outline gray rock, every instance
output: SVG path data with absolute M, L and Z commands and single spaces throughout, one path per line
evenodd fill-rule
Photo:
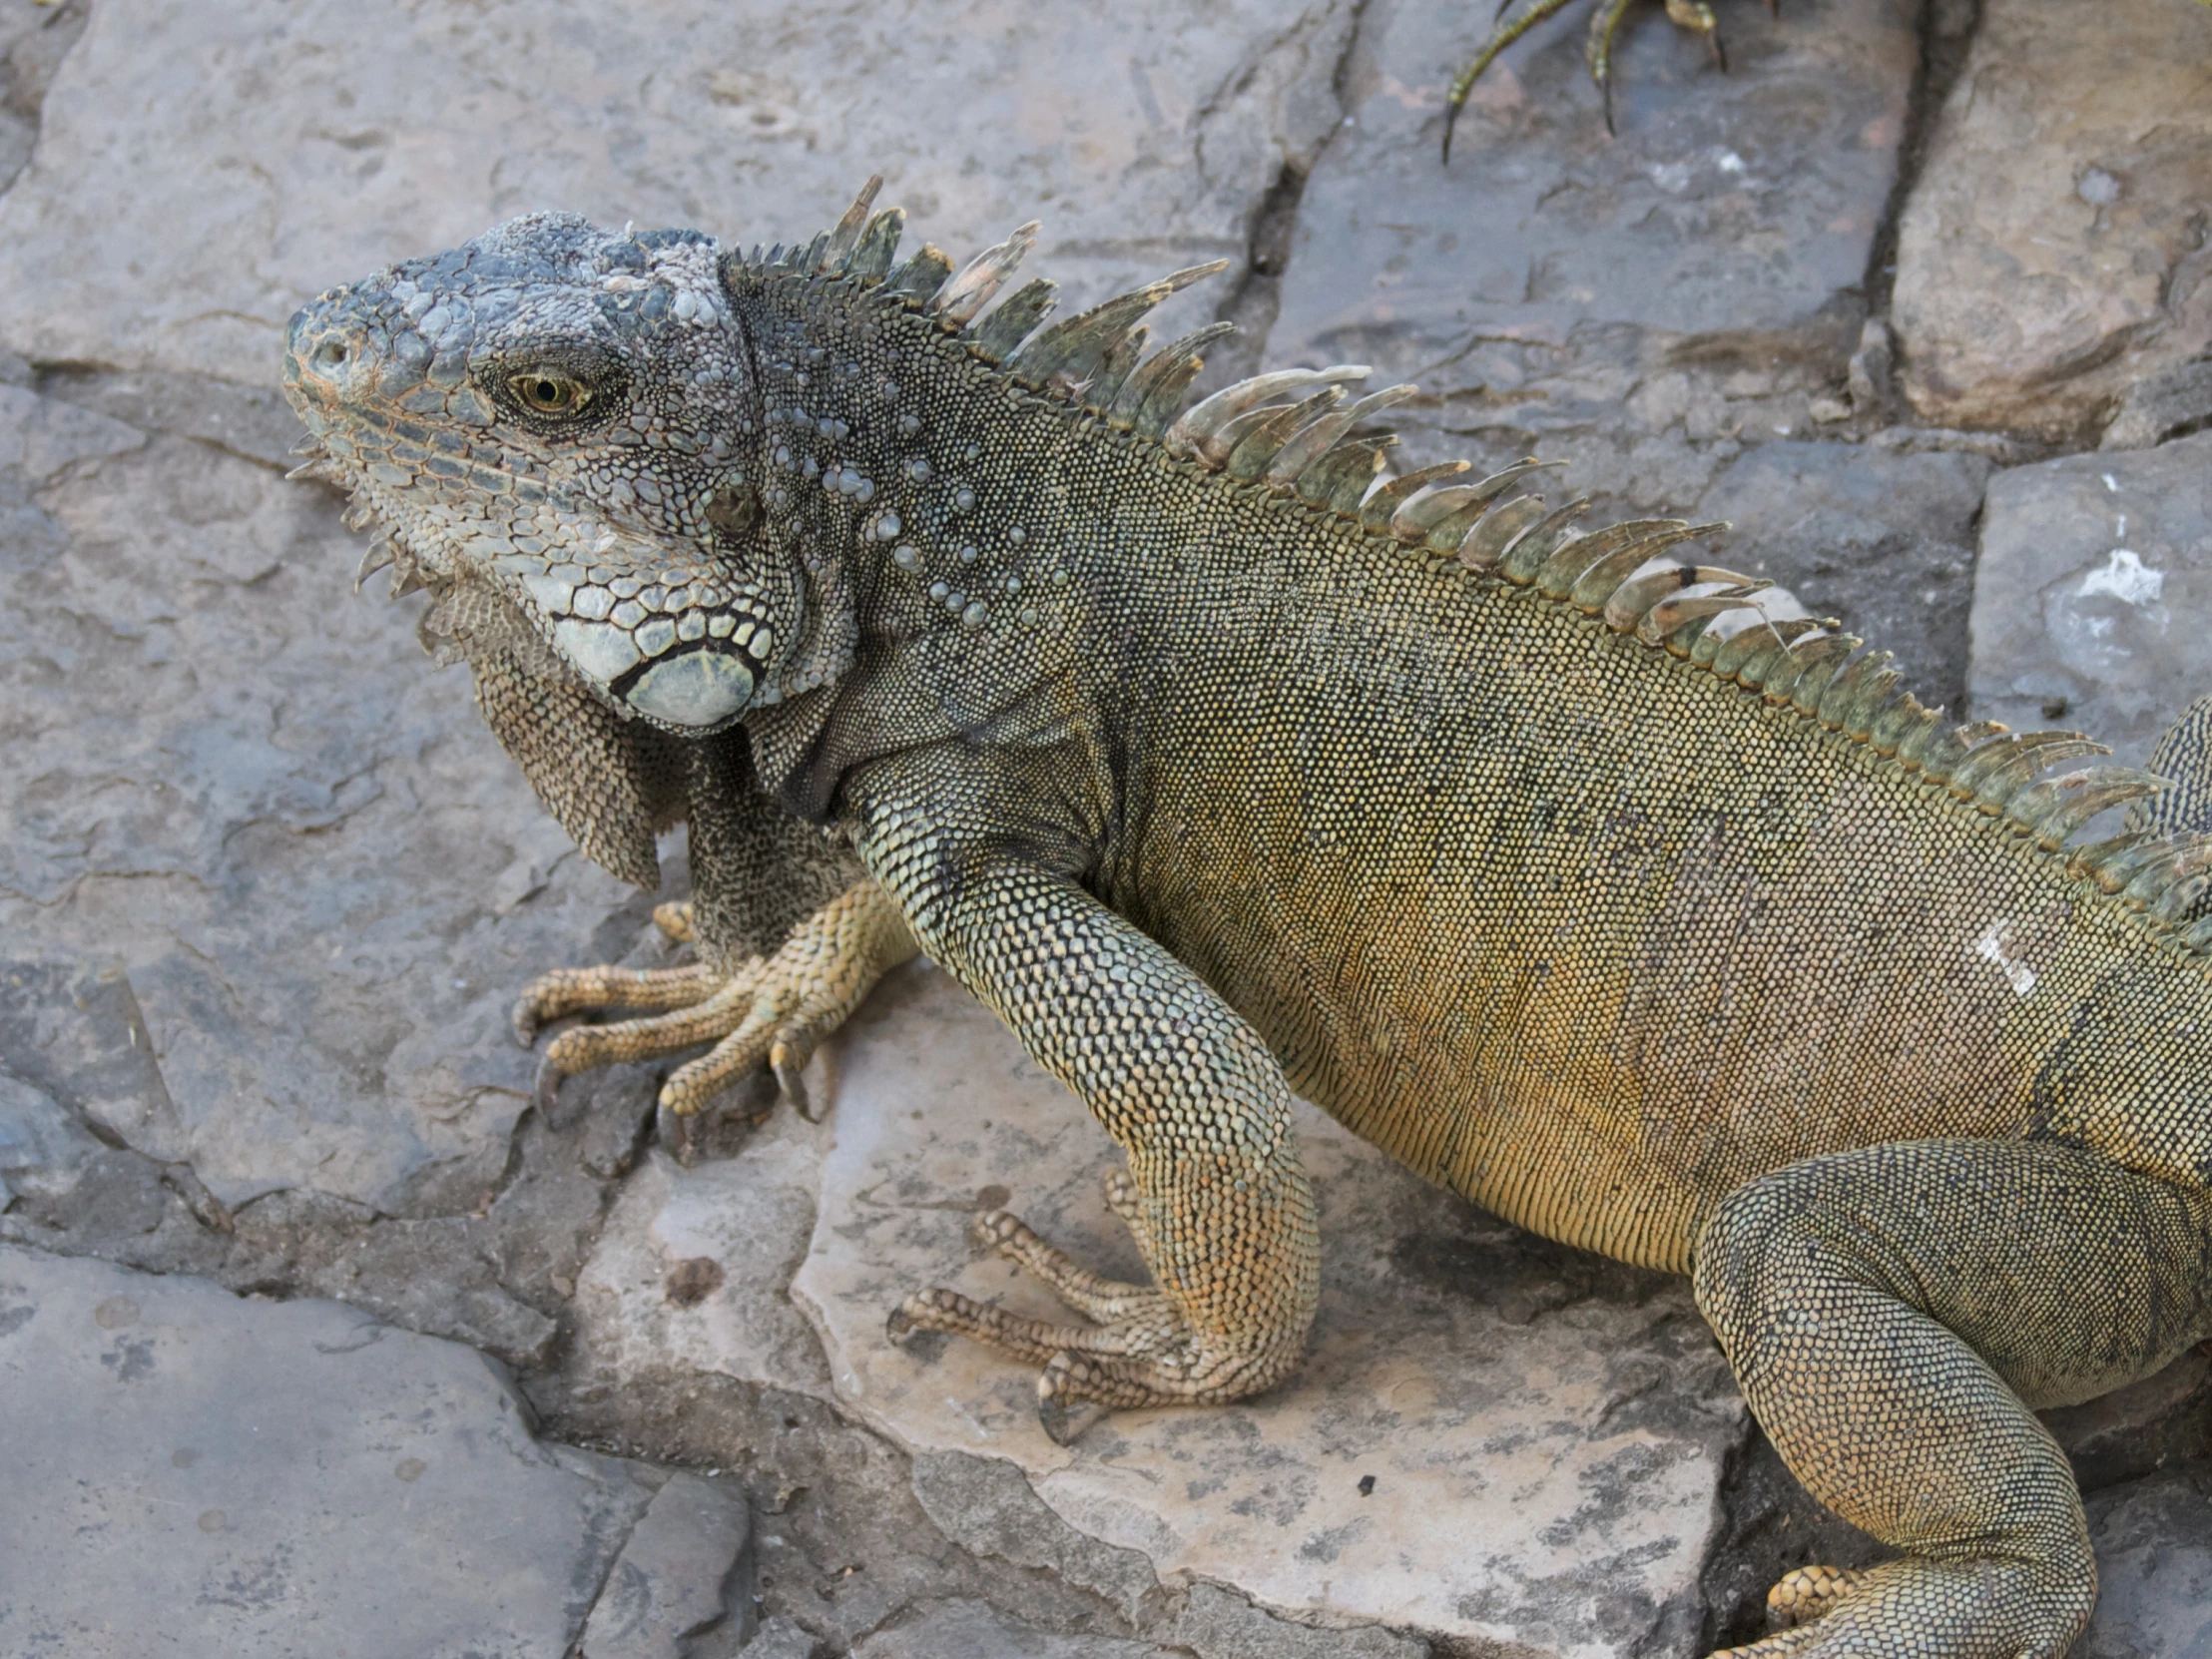
M 2000 720 L 2019 730 L 2070 726 L 2110 744 L 2122 763 L 2141 763 L 2164 725 L 2193 698 L 2212 690 L 2212 640 L 2197 621 L 2212 612 L 2212 434 L 2199 434 L 2147 451 L 2077 455 L 1999 473 L 1988 486 L 1970 617 L 1969 705 L 1974 717 Z
M 463 671 L 432 672 L 410 637 L 411 607 L 351 596 L 346 579 L 360 555 L 328 496 L 198 441 L 148 436 L 110 416 L 0 384 L 0 655 L 11 711 L 0 737 L 0 769 L 36 784 L 0 797 L 0 924 L 14 953 L 113 977 L 116 1008 L 69 1037 L 136 1071 L 83 1111 L 124 1143 L 165 1164 L 186 1161 L 229 1208 L 284 1187 L 307 1187 L 401 1216 L 477 1210 L 506 1177 L 512 1128 L 528 1101 L 533 1065 L 504 1032 L 507 1000 L 534 971 L 607 953 L 593 938 L 630 891 L 581 860 L 474 717 Z M 0 1025 L 0 1054 L 41 1053 L 50 1039 Z
M 813 1659 L 822 1644 L 819 1639 L 789 1615 L 779 1615 L 764 1621 L 744 1650 L 742 1659 Z
M 2171 1464 L 2212 1456 L 2212 1345 L 2201 1345 L 2149 1379 L 2082 1404 L 2044 1412 L 2044 1421 L 2067 1452 L 2083 1490 L 2093 1491 L 2153 1473 Z
M 1696 505 L 1699 518 L 1732 521 L 1736 530 L 1719 548 L 1720 563 L 1781 582 L 1812 615 L 1839 617 L 1849 630 L 1898 655 L 1898 666 L 1924 702 L 1956 710 L 1962 706 L 1975 525 L 1990 465 L 1979 457 L 1952 453 L 1899 454 L 1855 445 L 1778 441 L 1748 451 L 1722 471 Z
M 516 1395 L 482 1357 L 452 1345 L 394 1330 L 334 1304 L 243 1301 L 199 1280 L 152 1277 L 0 1246 L 0 1374 L 14 1422 L 39 1426 L 0 1440 L 0 1651 L 119 1659 L 146 1653 L 151 1631 L 178 1659 L 251 1659 L 295 1654 L 305 1632 L 342 1632 L 345 1651 L 362 1659 L 459 1659 L 470 1652 L 559 1659 L 570 1651 L 618 1551 L 653 1492 L 622 1463 L 535 1441 Z
M 1065 1581 L 1103 1596 L 1134 1626 L 1159 1617 L 1165 1599 L 1150 1560 L 1141 1551 L 1119 1548 L 1078 1532 L 1041 1500 L 1019 1468 L 1006 1460 L 940 1450 L 915 1456 L 911 1480 L 917 1500 L 946 1536 L 974 1554 L 1050 1571 Z
M 0 8 L 0 191 L 5 191 L 29 160 L 35 145 L 42 104 L 56 68 L 83 30 L 89 13 L 89 0 L 19 0 Z
M 1894 174 L 1918 49 L 1908 10 L 1881 0 L 1842 0 L 1811 16 L 1770 20 L 1747 8 L 1729 18 L 1732 74 L 1716 74 L 1703 46 L 1653 19 L 1626 32 L 1615 60 L 1618 139 L 1608 138 L 1582 62 L 1584 17 L 1566 14 L 1538 28 L 1493 65 L 1469 98 L 1448 171 L 1436 163 L 1445 87 L 1481 22 L 1455 7 L 1401 6 L 1370 19 L 1348 76 L 1348 121 L 1305 189 L 1274 342 L 1286 361 L 1314 351 L 1431 377 L 1440 391 L 1508 396 L 1519 387 L 1480 380 L 1487 357 L 1457 361 L 1490 340 L 1565 345 L 1576 332 L 1626 324 L 1681 336 L 1783 335 L 1807 328 L 1860 283 Z
M 1056 1634 L 1031 1627 L 982 1602 L 948 1601 L 935 1604 L 910 1621 L 870 1634 L 853 1648 L 854 1659 L 944 1659 L 957 1654 L 963 1659 L 1177 1659 L 1166 1650 L 1148 1643 L 1101 1636 Z
M 83 1123 L 47 1093 L 0 1070 L 0 1209 L 17 1196 L 32 1192 L 43 1196 L 63 1196 L 74 1188 L 86 1168 L 102 1151 L 101 1143 L 84 1127 Z
M 1181 1609 L 1154 1632 L 1179 1648 L 1187 1648 L 1201 1659 L 1426 1659 L 1430 1649 L 1428 1642 L 1372 1626 L 1351 1629 L 1299 1624 L 1273 1616 L 1215 1584 L 1201 1582 L 1192 1585 Z M 1663 1640 L 1645 1652 L 1684 1651 L 1679 1641 Z
M 1911 7 L 1880 0 L 1842 0 L 1815 13 L 1729 8 L 1730 75 L 1716 73 L 1703 46 L 1639 7 L 1616 55 L 1618 139 L 1608 137 L 1582 62 L 1586 8 L 1572 7 L 1509 50 L 1473 89 L 1447 170 L 1436 161 L 1445 88 L 1486 27 L 1486 15 L 1443 4 L 1370 8 L 1344 79 L 1347 123 L 1323 155 L 1302 198 L 1268 355 L 1273 362 L 1364 361 L 1423 387 L 1406 452 L 1420 461 L 1468 451 L 1490 461 L 1532 450 L 1567 467 L 1559 488 L 1641 506 L 1682 508 L 1738 445 L 1805 432 L 1810 396 L 1841 385 L 1866 312 L 1859 292 L 1893 182 L 1919 50 Z
M 2092 435 L 2115 395 L 2132 383 L 2203 352 L 2212 339 L 2212 251 L 2202 237 L 2203 182 L 2212 168 L 2212 12 L 2159 0 L 2109 0 L 2094 6 L 2051 5 L 2045 0 L 1987 0 L 1965 69 L 1949 92 L 1918 183 L 1900 221 L 1893 317 L 1902 341 L 1905 390 L 1924 418 L 1946 425 L 2015 427 L 2062 439 Z
M 281 322 L 307 295 L 398 258 L 451 246 L 513 213 L 560 206 L 616 224 L 683 225 L 772 243 L 825 227 L 874 170 L 936 241 L 963 257 L 1040 211 L 1051 223 L 1038 256 L 1079 299 L 1218 255 L 1242 262 L 1259 208 L 1285 164 L 1303 165 L 1339 116 L 1330 84 L 1353 21 L 1351 0 L 1317 0 L 1291 16 L 1262 0 L 1233 0 L 1196 14 L 1168 0 L 1076 14 L 1002 13 L 942 0 L 893 17 L 688 0 L 645 27 L 581 0 L 547 0 L 523 13 L 411 13 L 325 0 L 246 0 L 214 8 L 181 0 L 103 0 L 48 93 L 37 158 L 0 204 L 0 343 L 38 361 L 205 375 L 259 386 L 274 372 Z M 1219 293 L 1189 296 L 1167 321 L 1210 312 Z
M 2121 392 L 2115 414 L 2100 438 L 2100 449 L 2148 448 L 2176 436 L 2184 436 L 2212 425 L 2212 358 L 2199 358 L 2154 371 L 2128 383 Z
M 2072 1651 L 2072 1659 L 2180 1659 L 2212 1651 L 2212 1465 L 2201 1462 L 2092 1497 L 2088 1506 L 2099 1571 L 2100 1598 L 2090 1627 Z
M 685 1659 L 687 1639 L 722 1625 L 730 1611 L 732 1580 L 739 1575 L 750 1537 L 750 1516 L 743 1494 L 727 1485 L 687 1474 L 676 1474 L 661 1487 L 623 1545 L 584 1629 L 579 1659 Z M 739 1595 L 736 1610 L 742 1623 L 750 1613 L 750 1603 Z

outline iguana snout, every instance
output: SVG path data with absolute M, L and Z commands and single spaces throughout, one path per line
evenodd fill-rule
M 610 232 L 569 214 L 519 218 L 443 256 L 407 262 L 321 295 L 290 320 L 283 375 L 288 398 L 309 428 L 315 470 L 353 488 L 356 514 L 389 527 L 362 570 L 392 566 L 395 593 L 426 586 L 439 597 L 424 630 L 471 652 L 471 639 L 517 618 L 603 701 L 670 731 L 694 735 L 722 728 L 757 703 L 778 701 L 798 622 L 799 580 L 767 556 L 755 528 L 762 515 L 751 475 L 762 419 L 745 344 L 718 279 L 716 243 L 694 232 Z

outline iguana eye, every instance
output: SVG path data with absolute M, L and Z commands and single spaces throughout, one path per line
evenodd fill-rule
M 536 413 L 548 415 L 570 415 L 579 412 L 592 400 L 591 389 L 568 375 L 539 370 L 513 376 L 509 385 L 522 405 Z

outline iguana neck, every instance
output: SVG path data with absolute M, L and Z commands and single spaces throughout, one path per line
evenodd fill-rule
M 763 781 L 797 812 L 822 817 L 842 768 L 885 752 L 955 737 L 1065 669 L 1065 641 L 1077 584 L 1064 462 L 1073 421 L 1044 397 L 1012 385 L 937 321 L 847 278 L 766 275 L 735 261 L 725 264 L 724 282 L 748 335 L 765 415 L 759 462 L 762 527 L 772 558 L 806 572 L 812 636 L 782 701 L 747 716 Z

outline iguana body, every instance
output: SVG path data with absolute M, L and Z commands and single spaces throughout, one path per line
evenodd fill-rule
M 1573 537 L 1508 475 L 1470 488 L 1440 469 L 1377 485 L 1382 448 L 1353 424 L 1395 396 L 1339 410 L 1344 369 L 1260 379 L 1175 416 L 1200 340 L 1142 359 L 1131 325 L 1195 273 L 1035 333 L 1048 290 L 1035 283 L 977 314 L 1028 242 L 1002 246 L 958 275 L 930 248 L 894 269 L 898 215 L 866 216 L 789 255 L 725 256 L 691 234 L 602 232 L 561 216 L 331 291 L 293 319 L 287 383 L 336 474 L 393 527 L 400 569 L 440 595 L 427 625 L 471 658 L 486 717 L 587 850 L 634 879 L 652 875 L 652 831 L 691 821 L 700 968 L 554 975 L 526 999 L 525 1021 L 583 1006 L 667 1008 L 661 1019 L 565 1032 L 556 1069 L 722 1039 L 670 1082 L 687 1109 L 772 1050 L 787 1077 L 821 1033 L 918 942 L 1085 1100 L 1129 1157 L 1108 1198 L 1134 1231 L 1156 1283 L 1095 1277 L 997 1211 L 982 1231 L 1093 1323 L 1055 1327 L 927 1291 L 893 1325 L 976 1336 L 1043 1365 L 1048 1423 L 1071 1400 L 1112 1406 L 1232 1398 L 1270 1385 L 1299 1356 L 1319 1292 L 1313 1194 L 1289 1122 L 1294 1088 L 1422 1173 L 1538 1232 L 1688 1273 L 1748 1395 L 1791 1467 L 1901 1557 L 1855 1579 L 1794 1576 L 1820 1621 L 1769 1639 L 1760 1653 L 2056 1656 L 2095 1594 L 2080 1500 L 2030 1407 L 2082 1398 L 2148 1374 L 2212 1329 L 2203 747 L 2185 732 L 2169 758 L 2196 782 L 2147 810 L 2144 774 L 2095 768 L 2032 781 L 2081 742 L 1951 729 L 1897 687 L 1882 659 L 1819 628 L 1740 630 L 1752 589 L 1726 571 L 1638 570 L 1687 528 L 1671 520 Z M 2166 815 L 2133 835 L 2069 854 L 2063 843 L 2095 809 Z

